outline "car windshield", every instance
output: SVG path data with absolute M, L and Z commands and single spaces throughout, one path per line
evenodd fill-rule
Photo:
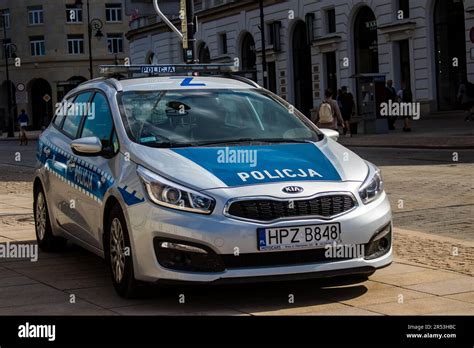
M 241 90 L 217 90 L 126 91 L 118 98 L 125 127 L 131 140 L 142 145 L 157 147 L 206 146 L 234 143 L 253 143 L 306 142 L 320 140 L 321 135 L 306 117 L 280 99 L 269 92 L 261 90 Z

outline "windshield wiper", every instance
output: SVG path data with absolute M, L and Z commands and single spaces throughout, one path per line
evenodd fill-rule
M 201 142 L 179 143 L 175 143 L 167 141 L 150 143 L 142 143 L 142 145 L 151 147 L 156 148 L 168 148 L 191 147 L 198 147 L 205 146 L 224 145 L 247 143 L 273 144 L 290 143 L 300 144 L 303 143 L 310 143 L 314 140 L 283 139 L 280 138 L 270 139 L 240 138 L 242 139 L 225 140 L 221 140 L 209 142 Z
M 144 143 L 140 144 L 142 145 L 154 148 L 172 148 L 189 147 L 193 147 L 197 145 L 194 143 L 182 143 L 162 142 L 156 142 L 154 143 Z
M 246 142 L 255 143 L 308 143 L 312 141 L 313 140 L 308 140 L 286 139 L 277 138 L 273 139 L 266 139 L 246 138 L 242 138 L 240 139 L 223 140 L 208 142 L 198 142 L 194 144 L 197 146 L 207 146 L 227 144 L 231 144 L 248 143 Z

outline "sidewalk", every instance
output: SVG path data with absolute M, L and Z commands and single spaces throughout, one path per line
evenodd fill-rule
M 8 136 L 8 132 L 4 132 L 0 134 L 0 141 L 19 141 L 19 131 L 15 131 L 14 134 L 15 135 L 14 138 L 9 138 Z M 39 137 L 41 133 L 41 131 L 39 130 L 33 130 L 31 131 L 27 131 L 27 136 L 29 140 L 37 140 Z
M 394 235 L 395 260 L 391 266 L 378 271 L 366 281 L 357 283 L 331 280 L 281 283 L 277 286 L 259 285 L 240 285 L 225 287 L 198 286 L 163 288 L 150 287 L 142 299 L 126 300 L 117 296 L 112 286 L 109 273 L 102 259 L 78 247 L 71 246 L 64 252 L 53 254 L 40 253 L 37 263 L 29 260 L 0 258 L 0 315 L 326 315 L 474 315 L 474 279 L 471 267 L 474 243 L 440 236 L 434 236 L 419 232 L 395 228 Z M 0 243 L 35 243 L 34 223 L 31 208 L 31 194 L 25 193 L 16 195 L 0 194 Z M 289 294 L 294 295 L 295 303 L 288 303 Z M 182 293 L 187 301 L 183 304 L 178 301 Z M 433 254 L 432 258 L 418 257 L 423 254 Z M 454 246 L 459 254 L 452 256 Z M 74 303 L 69 302 L 73 293 L 75 299 Z
M 464 120 L 465 114 L 458 112 L 450 113 L 438 113 L 427 116 L 417 121 L 412 121 L 412 132 L 402 132 L 403 120 L 397 120 L 396 125 L 396 130 L 386 134 L 369 135 L 363 134 L 355 135 L 351 138 L 340 137 L 339 141 L 342 145 L 352 147 L 382 147 L 405 148 L 447 149 L 474 149 L 474 121 L 466 122 Z
M 343 279 L 280 283 L 276 286 L 257 284 L 213 287 L 204 285 L 163 288 L 150 285 L 146 290 L 143 298 L 128 300 L 118 297 L 113 288 L 109 273 L 103 259 L 72 245 L 65 252 L 54 254 L 39 253 L 38 262 L 16 259 L 0 259 L 0 315 L 232 315 L 236 316 L 259 315 L 474 315 L 474 278 L 460 273 L 442 270 L 396 258 L 392 265 L 376 272 L 369 280 L 362 282 L 347 281 Z M 293 295 L 294 303 L 288 303 L 288 295 Z M 180 303 L 179 298 L 184 295 L 186 303 Z M 74 302 L 70 301 L 74 294 Z

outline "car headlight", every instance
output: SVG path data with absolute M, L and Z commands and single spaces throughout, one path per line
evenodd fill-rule
M 371 163 L 367 162 L 369 168 L 369 172 L 367 177 L 364 182 L 361 186 L 359 190 L 359 194 L 364 204 L 368 204 L 376 199 L 383 193 L 384 187 L 382 178 L 380 170 L 376 166 Z
M 159 205 L 174 209 L 203 214 L 211 214 L 215 205 L 215 200 L 212 198 L 192 190 L 179 185 L 161 177 L 158 175 L 140 166 L 137 169 L 137 173 L 143 182 L 149 197 L 153 202 Z

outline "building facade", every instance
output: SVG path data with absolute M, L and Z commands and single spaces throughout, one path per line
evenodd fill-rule
M 9 72 L 13 94 L 13 113 L 17 114 L 19 110 L 25 109 L 30 117 L 30 129 L 39 129 L 48 124 L 53 114 L 55 104 L 60 101 L 65 94 L 80 83 L 90 78 L 87 5 L 90 4 L 90 19 L 92 23 L 91 42 L 94 78 L 98 73 L 98 65 L 122 62 L 128 55 L 128 43 L 124 35 L 129 29 L 129 12 L 123 0 L 84 0 L 80 1 L 70 0 L 5 0 L 2 6 L 6 29 L 6 37 L 0 34 L 7 46 L 7 56 L 9 63 Z M 0 130 L 8 128 L 7 111 L 7 86 L 5 70 L 5 56 L 2 48 L 2 63 L 0 67 Z
M 403 85 L 412 90 L 413 98 L 420 103 L 422 114 L 455 109 L 459 85 L 467 80 L 474 82 L 474 30 L 474 0 L 293 0 L 289 1 L 267 0 L 265 4 L 266 54 L 268 65 L 268 82 L 271 89 L 306 113 L 320 102 L 325 88 L 337 89 L 345 85 L 357 96 L 359 108 L 363 98 L 361 77 L 379 75 L 392 80 L 397 90 Z M 262 82 L 262 44 L 258 1 L 195 0 L 196 13 L 199 19 L 199 29 L 196 35 L 197 56 L 201 62 L 220 62 L 238 58 L 242 72 Z M 183 54 L 176 35 L 156 18 L 150 1 L 141 1 L 143 6 L 127 35 L 130 42 L 130 56 L 133 63 L 175 63 L 183 61 Z M 174 1 L 174 11 L 178 13 L 179 1 Z

